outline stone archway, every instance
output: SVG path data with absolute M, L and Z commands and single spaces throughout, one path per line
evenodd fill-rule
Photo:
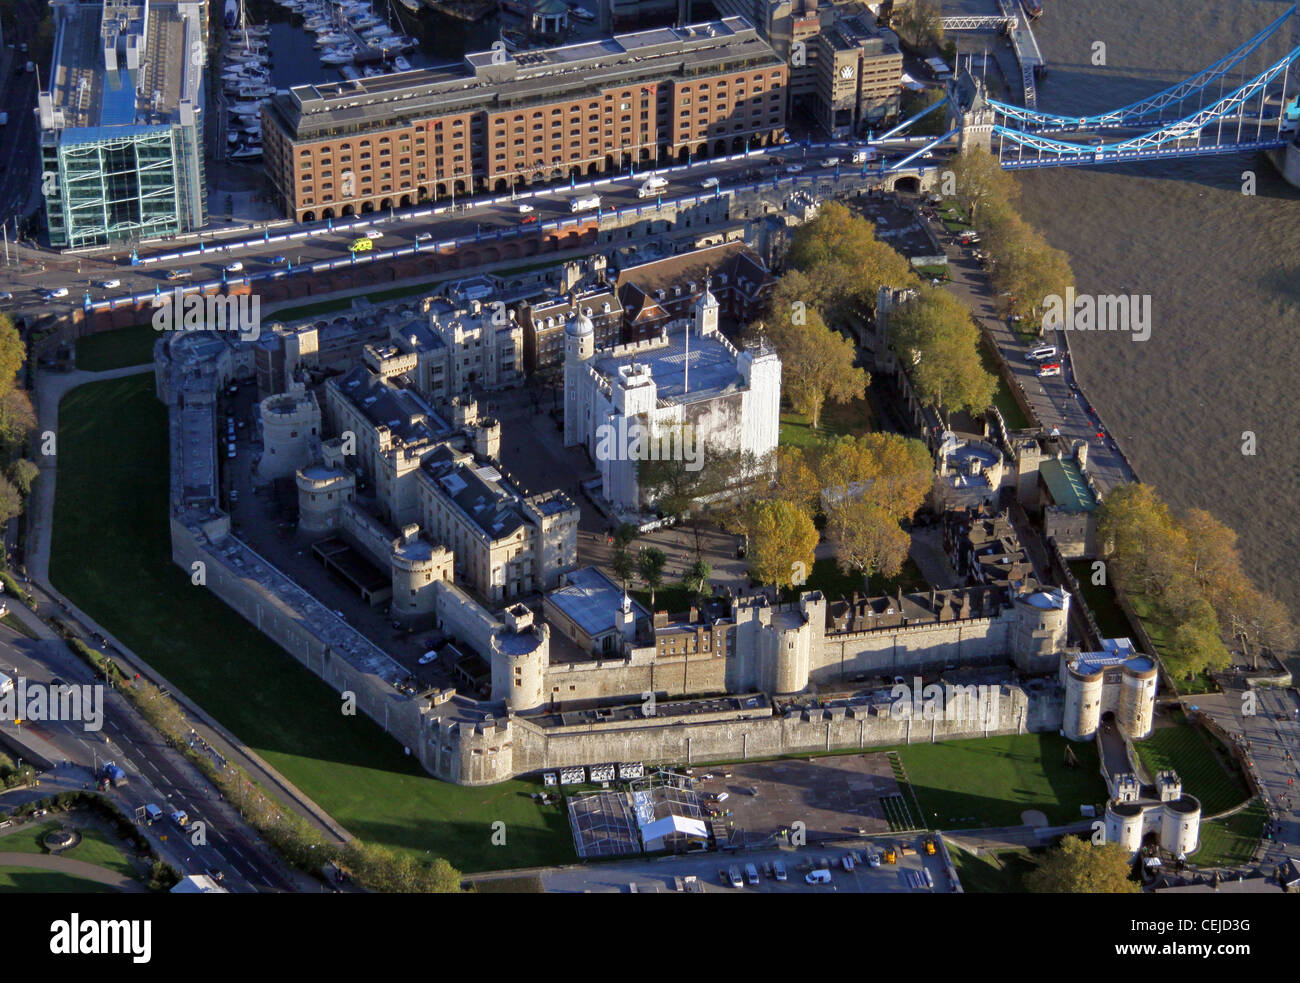
M 362 202 L 361 211 L 362 214 L 366 214 L 374 212 L 374 204 L 370 201 Z
M 331 207 L 326 207 L 322 213 L 322 219 L 327 220 L 332 220 L 335 216 L 335 210 Z
M 302 222 L 306 223 L 315 222 L 315 216 L 314 212 L 309 210 L 303 213 Z

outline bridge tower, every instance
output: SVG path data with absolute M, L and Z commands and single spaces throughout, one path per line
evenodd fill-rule
M 948 130 L 959 129 L 959 149 L 963 154 L 975 146 L 991 152 L 995 111 L 988 103 L 985 85 L 982 79 L 971 74 L 968 70 L 959 68 L 948 84 Z

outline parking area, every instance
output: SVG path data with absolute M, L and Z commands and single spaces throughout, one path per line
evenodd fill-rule
M 751 846 L 775 845 L 782 830 L 802 822 L 807 844 L 909 829 L 918 825 L 910 800 L 902 794 L 888 754 L 875 753 L 739 764 L 709 769 L 694 768 L 698 792 L 716 807 L 735 831 L 732 839 Z
M 541 875 L 542 889 L 548 893 L 672 893 L 680 887 L 689 891 L 688 877 L 695 877 L 695 889 L 704 893 L 722 892 L 775 894 L 810 893 L 950 893 L 955 889 L 939 847 L 933 855 L 926 854 L 921 836 L 865 838 L 848 843 L 824 844 L 798 849 L 773 849 L 636 859 L 547 872 Z M 892 847 L 897 862 L 871 866 L 866 857 L 873 851 L 879 856 Z M 863 859 L 845 870 L 844 857 L 856 855 Z M 732 887 L 730 875 L 734 866 L 743 886 Z M 808 877 L 814 870 L 827 872 L 813 876 L 826 883 L 808 883 Z M 776 864 L 784 866 L 785 880 L 776 879 Z M 752 882 L 746 865 L 753 865 L 757 879 Z

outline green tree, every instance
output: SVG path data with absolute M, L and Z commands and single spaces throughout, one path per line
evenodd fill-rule
M 640 576 L 650 591 L 652 608 L 657 589 L 662 585 L 664 568 L 667 561 L 667 556 L 664 551 L 655 547 L 645 547 L 640 550 L 637 560 L 637 566 Z
M 25 346 L 17 330 L 7 315 L 0 315 L 0 397 L 6 395 L 15 387 L 17 374 L 26 358 Z
M 942 45 L 944 38 L 940 4 L 935 0 L 902 0 L 895 12 L 892 22 L 900 36 L 914 47 L 922 48 L 931 44 Z
M 984 368 L 979 352 L 979 331 L 972 321 L 968 310 L 946 290 L 921 285 L 914 297 L 898 307 L 889 317 L 889 343 L 902 364 L 907 370 L 920 398 L 928 404 L 953 411 L 964 410 L 977 414 L 986 410 L 991 403 L 997 386 L 997 379 Z
M 683 574 L 682 583 L 691 594 L 698 598 L 706 597 L 709 592 L 709 582 L 711 574 L 711 566 L 702 558 L 694 561 Z
M 10 480 L 24 498 L 30 494 L 32 482 L 39 473 L 39 467 L 33 462 L 25 458 L 20 458 L 11 465 L 9 471 Z
M 817 430 L 825 402 L 845 403 L 863 397 L 870 378 L 865 370 L 855 365 L 857 354 L 853 341 L 829 330 L 815 311 L 810 311 L 805 325 L 791 328 L 784 350 L 778 345 L 782 360 L 782 387 L 795 411 L 806 415 L 812 428 Z
M 1076 893 L 1085 894 L 1140 893 L 1140 885 L 1131 879 L 1131 865 L 1128 851 L 1117 842 L 1097 846 L 1073 836 L 1066 836 L 1059 846 L 1049 851 L 1037 868 L 1026 875 L 1025 882 L 1029 891 L 1036 893 Z
M 1014 204 L 1019 194 L 1019 189 L 1014 177 L 1002 168 L 996 156 L 981 148 L 974 148 L 953 158 L 950 165 L 954 180 L 955 199 L 968 211 L 972 224 L 978 225 L 983 208 L 993 203 L 1005 205 Z
M 900 526 L 898 520 L 882 507 L 860 499 L 850 499 L 828 511 L 826 533 L 835 545 L 838 565 L 845 573 L 858 572 L 867 578 L 877 573 L 887 577 L 895 576 L 900 572 L 908 554 L 910 539 Z
M 780 500 L 753 502 L 746 513 L 745 526 L 748 542 L 749 573 L 759 583 L 781 587 L 793 587 L 800 571 L 805 577 L 812 568 L 819 535 L 810 516 L 793 503 Z
M 889 245 L 877 239 L 874 224 L 838 202 L 828 202 L 820 208 L 815 218 L 799 227 L 787 257 L 788 265 L 802 271 L 811 287 L 807 302 L 831 323 L 839 323 L 849 316 L 873 312 L 878 291 L 882 285 L 898 285 L 912 282 L 916 279 L 909 262 Z M 792 300 L 800 299 L 783 292 Z
M 927 87 L 920 91 L 905 91 L 901 97 L 900 114 L 905 120 L 914 117 L 944 99 L 946 94 L 942 87 Z M 935 110 L 912 125 L 911 132 L 917 135 L 939 136 L 947 132 L 947 113 Z

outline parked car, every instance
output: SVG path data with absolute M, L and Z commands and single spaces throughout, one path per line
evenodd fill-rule
M 773 862 L 773 870 L 775 878 L 778 882 L 783 882 L 787 880 L 787 872 L 783 862 L 779 860 Z
M 740 868 L 736 865 L 732 865 L 727 870 L 729 885 L 734 888 L 744 888 L 744 882 L 741 876 Z
M 818 869 L 808 873 L 805 878 L 806 883 L 810 885 L 829 884 L 833 881 L 830 871 L 825 869 Z

